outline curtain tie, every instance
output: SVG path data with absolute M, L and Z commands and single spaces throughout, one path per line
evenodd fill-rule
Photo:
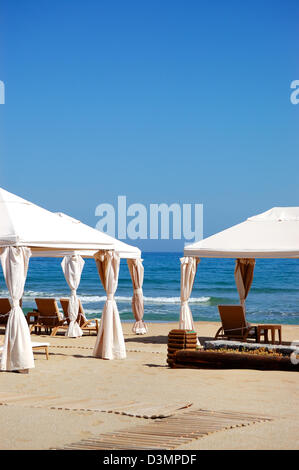
M 110 294 L 112 293 L 108 294 L 107 295 L 107 301 L 111 301 L 114 300 L 114 294 Z
M 133 289 L 133 293 L 136 294 L 142 294 L 143 293 L 142 288 L 135 288 L 137 289 Z
M 12 308 L 20 307 L 19 299 L 11 298 L 11 304 Z

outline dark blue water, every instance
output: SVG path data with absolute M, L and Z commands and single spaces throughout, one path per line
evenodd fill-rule
M 286 259 L 288 260 L 257 259 L 256 263 L 254 279 L 251 290 L 246 301 L 248 321 L 259 323 L 299 324 L 299 260 Z M 144 282 L 145 310 L 144 319 L 150 321 L 178 321 L 180 308 L 180 253 L 143 253 L 145 271 Z M 234 280 L 234 259 L 202 259 L 199 264 L 190 303 L 194 320 L 219 321 L 217 305 L 239 303 L 239 299 Z M 34 297 L 53 296 L 58 300 L 62 296 L 66 296 L 70 293 L 60 265 L 61 259 L 31 258 L 28 273 L 23 300 L 24 311 L 35 307 Z M 105 300 L 105 293 L 101 285 L 94 260 L 87 258 L 82 274 L 81 282 L 78 291 L 82 301 L 87 317 L 100 317 Z M 121 320 L 132 320 L 131 306 L 132 284 L 126 261 L 122 259 L 120 270 L 119 283 L 116 295 Z M 0 296 L 8 296 L 6 286 L 1 271 L 0 278 Z

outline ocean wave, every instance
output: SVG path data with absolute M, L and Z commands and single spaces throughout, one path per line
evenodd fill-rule
M 180 297 L 150 297 L 144 296 L 144 303 L 156 303 L 158 304 L 169 303 L 173 304 L 181 302 Z M 106 301 L 106 296 L 80 296 L 81 301 L 89 303 L 102 301 Z M 189 299 L 189 303 L 197 303 L 208 302 L 210 299 L 210 297 L 193 297 Z M 123 296 L 115 296 L 115 300 L 118 302 L 126 302 L 130 303 L 133 297 Z
M 144 303 L 156 303 L 158 304 L 169 303 L 173 304 L 181 302 L 180 297 L 150 297 L 144 296 Z M 82 295 L 84 296 L 80 296 L 81 301 L 86 303 L 101 302 L 106 301 L 106 296 L 86 296 Z M 210 297 L 191 297 L 189 300 L 190 303 L 199 303 L 208 302 L 210 299 Z M 118 302 L 125 302 L 130 303 L 133 297 L 130 296 L 115 296 L 115 300 Z
M 44 292 L 29 291 L 25 291 L 23 297 L 23 301 L 27 301 L 42 297 L 49 297 L 53 298 L 68 297 L 70 293 L 62 293 L 59 295 L 55 295 L 54 293 Z M 166 304 L 180 304 L 181 301 L 179 296 L 170 297 L 166 297 L 162 296 L 160 297 L 144 296 L 144 302 L 147 303 Z M 82 303 L 87 303 L 106 302 L 106 296 L 88 295 L 82 295 L 78 294 L 82 302 Z M 199 297 L 191 297 L 188 302 L 192 304 L 209 302 L 211 299 L 211 297 L 205 296 Z M 122 302 L 131 303 L 132 297 L 130 296 L 117 296 L 116 294 L 115 299 L 118 302 Z

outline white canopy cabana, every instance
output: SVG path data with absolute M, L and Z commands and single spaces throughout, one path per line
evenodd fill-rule
M 132 331 L 137 334 L 144 334 L 147 332 L 147 328 L 143 320 L 144 311 L 143 294 L 142 288 L 143 282 L 143 276 L 144 270 L 141 257 L 141 252 L 138 248 L 125 243 L 106 234 L 102 234 L 107 242 L 110 242 L 121 259 L 127 259 L 128 267 L 132 281 L 133 286 L 132 307 L 132 311 L 136 320 L 133 326 Z M 83 252 L 77 249 L 76 253 L 85 257 L 96 258 L 97 250 L 87 250 Z M 73 222 L 75 224 L 82 224 L 81 222 L 62 213 L 58 213 L 59 216 Z
M 253 277 L 254 266 L 256 258 L 299 258 L 299 207 L 275 207 L 265 212 L 249 218 L 243 222 L 200 241 L 187 245 L 184 249 L 185 263 L 194 258 L 236 258 L 235 278 L 241 304 L 245 306 L 245 300 L 250 289 Z M 182 299 L 181 316 L 185 315 L 186 305 L 186 299 Z M 180 328 L 185 328 L 185 322 L 180 322 Z M 192 318 L 192 314 L 189 308 L 191 318 L 188 321 L 190 325 Z M 189 283 L 194 281 L 195 273 L 194 271 L 193 281 L 189 279 Z
M 4 276 L 11 298 L 12 309 L 7 324 L 3 352 L 1 360 L 1 370 L 13 370 L 30 368 L 34 367 L 29 330 L 21 309 L 18 303 L 22 296 L 26 277 L 28 264 L 30 256 L 43 257 L 63 257 L 63 271 L 71 290 L 71 296 L 69 306 L 69 312 L 71 323 L 70 332 L 79 331 L 75 326 L 75 322 L 77 315 L 77 303 L 76 290 L 79 284 L 84 262 L 81 257 L 94 257 L 98 252 L 113 253 L 116 258 L 140 259 L 141 253 L 139 249 L 119 241 L 64 214 L 51 212 L 0 188 L 0 253 Z M 123 341 L 123 337 L 110 338 L 114 344 Z M 101 324 L 101 330 L 105 330 L 105 324 Z M 105 351 L 102 351 L 101 357 L 105 357 Z M 110 353 L 108 359 L 113 359 Z M 115 315 L 119 316 L 116 308 Z M 22 357 L 21 364 L 18 358 Z M 111 330 L 110 335 L 115 334 Z

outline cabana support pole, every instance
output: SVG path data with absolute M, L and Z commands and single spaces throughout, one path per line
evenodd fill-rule
M 240 299 L 240 302 L 245 310 L 245 300 L 250 290 L 253 279 L 255 263 L 255 259 L 251 258 L 237 258 L 236 261 L 234 275 L 236 284 Z
M 11 310 L 8 318 L 5 335 L 3 350 L 1 360 L 1 371 L 7 371 L 22 370 L 27 372 L 29 368 L 35 368 L 29 329 L 28 325 L 21 307 L 20 306 L 20 301 L 22 297 L 28 269 L 29 259 L 31 255 L 31 250 L 26 247 L 20 247 L 10 246 L 0 249 L 0 257 L 4 276 L 11 299 Z
M 126 353 L 123 333 L 118 310 L 114 297 L 115 292 L 117 288 L 119 271 L 120 259 L 119 254 L 112 250 L 105 251 L 101 250 L 94 255 L 94 256 L 101 281 L 107 295 L 107 299 L 103 311 L 95 346 L 93 352 L 93 356 L 105 359 L 123 359 L 126 357 Z
M 180 314 L 179 329 L 183 329 L 194 330 L 194 326 L 193 321 L 191 310 L 188 303 L 192 290 L 197 269 L 197 266 L 200 260 L 194 257 L 184 257 L 180 258 L 181 264 L 181 303 Z
M 135 259 L 127 259 L 127 262 L 132 281 L 133 287 L 132 307 L 132 311 L 136 320 L 133 326 L 132 331 L 137 334 L 146 334 L 147 328 L 143 320 L 144 310 L 144 304 L 142 287 L 143 283 L 144 273 L 144 268 L 142 262 L 143 260 L 139 258 Z
M 78 337 L 84 335 L 77 321 L 79 308 L 79 300 L 76 293 L 80 282 L 81 276 L 82 271 L 85 263 L 81 256 L 77 254 L 73 254 L 64 257 L 61 264 L 64 275 L 67 282 L 71 290 L 71 295 L 69 300 L 68 311 L 68 315 L 70 322 L 67 331 L 65 332 L 65 336 L 72 337 Z

